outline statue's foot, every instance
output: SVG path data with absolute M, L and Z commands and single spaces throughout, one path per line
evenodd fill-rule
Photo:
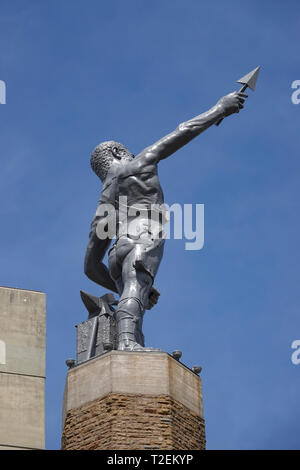
M 122 351 L 161 351 L 160 349 L 156 348 L 143 347 L 138 343 L 132 340 L 126 339 L 124 340 L 122 340 L 119 342 L 117 350 Z

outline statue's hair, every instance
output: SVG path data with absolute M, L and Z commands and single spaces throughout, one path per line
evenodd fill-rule
M 124 149 L 125 148 L 122 144 L 112 141 L 105 141 L 107 142 L 100 143 L 94 150 L 91 155 L 91 161 L 90 159 L 92 169 L 103 182 L 105 178 L 113 160 L 113 157 L 111 151 L 114 147 L 120 148 Z

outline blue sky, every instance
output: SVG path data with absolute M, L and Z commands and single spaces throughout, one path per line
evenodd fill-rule
M 91 221 L 102 186 L 88 166 L 91 151 L 100 141 L 116 139 L 136 153 L 175 128 L 179 123 L 205 111 L 223 95 L 237 89 L 236 80 L 260 64 L 261 70 L 255 93 L 250 92 L 244 111 L 227 119 L 218 128 L 214 126 L 160 165 L 159 172 L 167 203 L 205 203 L 205 245 L 201 251 L 186 251 L 182 240 L 169 240 L 155 284 L 161 292 L 159 304 L 145 316 L 146 344 L 171 352 L 175 349 L 183 350 L 182 361 L 189 366 L 201 364 L 208 449 L 300 449 L 300 367 L 291 363 L 291 342 L 300 338 L 299 173 L 299 130 L 300 106 L 291 103 L 292 82 L 300 78 L 297 50 L 300 30 L 300 6 L 298 1 L 254 0 L 249 5 L 239 1 L 125 0 L 99 1 L 93 0 L 1 1 L 0 32 L 0 78 L 7 84 L 7 105 L 0 105 L 1 199 L 1 285 L 45 291 L 47 295 L 47 400 L 46 417 L 47 449 L 60 448 L 62 395 L 67 370 L 64 359 L 75 356 L 75 325 L 87 317 L 79 295 L 80 288 L 99 296 L 105 292 L 83 275 L 83 260 Z

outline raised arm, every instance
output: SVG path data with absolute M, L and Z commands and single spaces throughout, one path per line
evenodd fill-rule
M 247 95 L 243 93 L 235 92 L 221 98 L 216 105 L 206 112 L 197 116 L 191 120 L 181 123 L 175 130 L 152 145 L 143 150 L 136 158 L 135 160 L 144 159 L 149 163 L 154 163 L 168 157 L 212 125 L 216 123 L 221 119 L 234 113 L 238 113 L 241 108 L 243 108 L 243 104 Z

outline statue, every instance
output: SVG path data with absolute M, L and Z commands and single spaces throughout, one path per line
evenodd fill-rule
M 246 77 L 249 83 L 240 80 L 244 85 L 240 91 L 231 93 L 223 97 L 208 111 L 186 122 L 181 123 L 175 130 L 135 156 L 123 145 L 113 141 L 103 142 L 96 147 L 91 156 L 91 167 L 103 184 L 101 195 L 97 211 L 92 221 L 84 265 L 85 273 L 92 281 L 118 294 L 119 298 L 114 315 L 116 334 L 115 349 L 129 351 L 142 351 L 150 349 L 145 347 L 142 329 L 143 317 L 146 309 L 151 309 L 157 302 L 160 294 L 154 286 L 154 282 L 163 254 L 165 240 L 163 231 L 166 215 L 163 209 L 164 198 L 157 171 L 157 166 L 160 161 L 170 156 L 208 128 L 214 124 L 219 125 L 222 119 L 240 111 L 247 96 L 244 91 L 247 86 L 254 90 L 253 77 L 250 72 Z M 104 209 L 110 204 L 116 211 L 115 234 L 111 227 L 110 221 Z M 103 262 L 103 258 L 108 251 L 108 268 Z M 99 238 L 99 233 L 104 234 L 106 230 L 109 236 Z M 110 247 L 113 236 L 117 237 L 114 244 Z M 259 70 L 255 69 L 256 77 Z M 126 219 L 124 224 L 124 214 Z

